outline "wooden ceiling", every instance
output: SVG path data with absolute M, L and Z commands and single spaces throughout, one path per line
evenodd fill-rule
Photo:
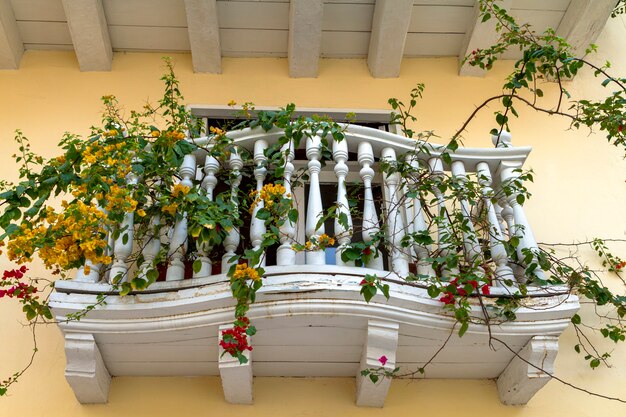
M 110 71 L 113 51 L 192 52 L 195 72 L 221 72 L 221 57 L 289 57 L 290 74 L 294 77 L 316 77 L 319 58 L 366 58 L 372 75 L 376 77 L 398 77 L 402 57 L 463 56 L 472 49 L 489 45 L 496 37 L 492 26 L 478 23 L 475 0 L 42 0 L 0 0 L 0 69 L 17 69 L 23 50 L 75 50 L 81 70 Z M 519 21 L 531 23 L 539 32 L 551 27 L 581 46 L 594 41 L 604 25 L 615 0 L 503 0 L 502 2 Z M 482 75 L 473 69 L 461 68 L 461 74 Z M 507 58 L 516 58 L 513 50 Z

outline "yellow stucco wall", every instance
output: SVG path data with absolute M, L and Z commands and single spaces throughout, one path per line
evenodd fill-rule
M 255 406 L 232 406 L 223 401 L 219 378 L 114 378 L 108 405 L 79 406 L 63 377 L 64 359 L 62 339 L 55 326 L 40 329 L 38 337 L 40 352 L 33 367 L 11 391 L 8 398 L 0 398 L 0 416 L 146 416 L 243 414 L 252 416 L 483 415 L 514 416 L 569 416 L 626 415 L 626 405 L 595 399 L 552 381 L 525 407 L 502 407 L 493 381 L 394 381 L 384 410 L 357 408 L 354 404 L 354 381 L 350 379 L 299 379 L 255 378 Z M 174 55 L 176 70 L 188 103 L 224 104 L 233 99 L 272 107 L 293 101 L 303 107 L 385 108 L 388 97 L 405 97 L 417 81 L 427 84 L 425 98 L 418 106 L 419 129 L 432 130 L 444 138 L 451 134 L 481 99 L 499 92 L 503 77 L 511 64 L 500 64 L 485 78 L 459 78 L 456 59 L 405 59 L 400 79 L 372 79 L 363 60 L 321 60 L 318 79 L 288 79 L 286 59 L 224 59 L 222 75 L 193 74 L 189 55 Z M 159 54 L 115 53 L 112 72 L 80 73 L 73 53 L 27 51 L 18 71 L 0 71 L 0 161 L 1 177 L 16 180 L 16 166 L 10 156 L 14 152 L 13 131 L 19 127 L 32 140 L 34 150 L 53 157 L 56 144 L 64 131 L 86 134 L 90 125 L 99 123 L 100 95 L 115 93 L 128 110 L 160 97 L 161 85 L 159 79 L 163 69 Z M 545 242 L 584 240 L 592 237 L 623 238 L 626 231 L 626 163 L 621 152 L 609 146 L 601 135 L 567 131 L 567 121 L 523 111 L 521 119 L 512 121 L 514 144 L 535 147 L 527 164 L 537 172 L 531 201 L 525 207 L 538 240 Z M 561 339 L 562 347 L 556 364 L 559 377 L 598 392 L 626 398 L 626 348 L 614 352 L 614 368 L 591 371 L 573 351 L 574 335 L 568 330 Z M 18 304 L 4 299 L 0 303 L 0 378 L 24 364 L 32 342 L 28 329 L 21 326 Z M 612 60 L 615 73 L 626 75 L 625 49 L 626 24 L 622 18 L 611 20 L 599 40 L 600 52 L 597 61 Z M 493 110 L 488 110 L 472 124 L 465 140 L 468 146 L 491 146 L 488 133 Z M 574 96 L 607 93 L 591 86 L 593 75 L 586 72 L 568 87 Z M 554 98 L 554 85 L 546 85 L 546 102 Z M 9 265 L 5 258 L 0 258 L 1 268 Z M 620 247 L 620 255 L 626 258 L 626 247 Z M 34 274 L 45 275 L 43 270 L 35 269 Z

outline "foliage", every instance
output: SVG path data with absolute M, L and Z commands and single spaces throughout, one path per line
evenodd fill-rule
M 9 259 L 22 267 L 4 274 L 0 295 L 19 299 L 29 322 L 52 320 L 46 300 L 33 295 L 42 291 L 22 280 L 26 265 L 37 255 L 54 274 L 66 279 L 68 271 L 79 268 L 81 274 L 108 282 L 122 297 L 146 289 L 159 279 L 161 267 L 191 263 L 195 275 L 212 263 L 222 263 L 235 301 L 233 327 L 222 332 L 220 343 L 222 351 L 246 363 L 246 351 L 252 350 L 248 337 L 257 332 L 247 315 L 264 281 L 267 250 L 281 244 L 295 251 L 322 252 L 358 232 L 339 203 L 327 209 L 317 222 L 316 231 L 328 219 L 335 218 L 345 231 L 332 237 L 322 232 L 298 243 L 284 232 L 300 218 L 291 191 L 303 186 L 309 175 L 305 168 L 294 170 L 290 159 L 303 140 L 320 138 L 320 166 L 332 158 L 331 143 L 345 140 L 345 126 L 325 117 L 296 117 L 293 103 L 277 111 L 256 111 L 252 102 L 241 105 L 241 123 L 206 128 L 187 111 L 170 61 L 166 60 L 163 99 L 125 117 L 115 96 L 104 96 L 102 126 L 92 127 L 87 139 L 67 132 L 59 144 L 64 153 L 47 161 L 31 151 L 28 140 L 19 130 L 16 134 L 20 180 L 17 185 L 2 183 L 0 226 Z M 524 225 L 509 227 L 495 217 L 496 203 L 504 209 L 520 208 L 530 196 L 526 183 L 533 180 L 533 173 L 514 168 L 495 190 L 488 168 L 470 174 L 457 170 L 447 176 L 442 166 L 451 167 L 465 129 L 479 111 L 495 101 L 503 106 L 495 114 L 496 146 L 503 146 L 503 135 L 521 104 L 547 114 L 568 117 L 573 128 L 585 127 L 602 131 L 613 145 L 626 148 L 625 132 L 626 80 L 608 75 L 609 64 L 598 67 L 583 58 L 572 57 L 567 43 L 550 29 L 539 36 L 527 25 L 520 25 L 493 0 L 480 0 L 483 22 L 494 18 L 501 39 L 491 48 L 473 51 L 466 59 L 470 65 L 489 70 L 507 48 L 518 47 L 524 53 L 503 85 L 503 93 L 484 100 L 443 147 L 428 143 L 434 132 L 414 130 L 418 119 L 412 114 L 426 87 L 419 83 L 405 102 L 395 98 L 388 100 L 393 112 L 391 123 L 397 124 L 407 137 L 416 139 L 414 149 L 394 159 L 382 158 L 378 167 L 385 178 L 398 179 L 399 201 L 390 202 L 380 221 L 380 229 L 368 234 L 369 240 L 340 243 L 340 260 L 358 267 L 369 267 L 374 261 L 415 253 L 405 261 L 415 267 L 415 271 L 392 271 L 386 275 L 364 274 L 359 290 L 367 303 L 390 297 L 391 284 L 418 286 L 441 303 L 443 311 L 456 319 L 461 337 L 473 323 L 488 325 L 512 319 L 529 293 L 557 285 L 588 298 L 599 306 L 612 306 L 613 314 L 598 331 L 614 343 L 625 341 L 626 298 L 610 291 L 590 268 L 557 257 L 553 249 L 529 243 Z M 605 100 L 572 99 L 562 82 L 588 66 L 605 87 L 615 88 Z M 278 140 L 257 153 L 236 145 L 230 132 L 247 128 L 281 132 Z M 581 316 L 571 318 L 581 341 L 576 347 L 594 369 L 610 357 L 590 344 Z M 606 269 L 619 276 L 626 263 L 609 251 L 604 240 L 587 241 L 602 258 Z M 543 104 L 538 80 L 555 80 L 561 90 L 556 103 Z M 398 242 L 393 239 L 396 212 L 414 212 L 414 221 Z M 398 368 L 387 367 L 387 358 L 380 357 L 381 367 L 361 371 L 373 381 L 398 375 Z M 252 221 L 261 221 L 263 232 L 258 239 L 248 239 L 239 231 Z M 202 178 L 196 178 L 196 158 L 201 156 L 218 164 L 214 171 L 206 169 Z M 77 321 L 106 302 L 102 294 L 95 304 L 67 318 Z M 350 217 L 360 217 L 358 197 L 348 200 Z M 18 373 L 0 385 L 0 396 L 22 374 Z M 493 287 L 506 288 L 506 293 L 491 294 Z M 424 154 L 439 162 L 424 165 Z

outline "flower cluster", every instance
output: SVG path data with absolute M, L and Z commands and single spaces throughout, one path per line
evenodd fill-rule
M 622 261 L 622 262 L 616 264 L 614 268 L 616 271 L 620 271 L 624 268 L 626 267 L 626 261 Z
M 47 268 L 55 268 L 66 269 L 82 266 L 87 259 L 94 264 L 102 263 L 107 264 L 111 262 L 111 258 L 105 254 L 107 243 L 105 239 L 106 235 L 106 215 L 94 205 L 78 201 L 72 204 L 63 203 L 65 211 L 58 214 L 50 207 L 46 208 L 45 216 L 34 222 L 24 222 L 12 236 L 7 245 L 7 254 L 10 260 L 15 261 L 19 264 L 30 262 L 34 253 L 38 251 L 40 256 Z
M 243 263 L 237 265 L 234 273 L 231 280 L 238 280 L 245 281 L 249 280 L 254 281 L 259 281 L 261 278 L 258 272 L 255 268 L 248 267 L 248 263 Z
M 107 203 L 105 209 L 109 212 L 115 211 L 118 212 L 122 211 L 125 212 L 131 212 L 135 211 L 137 206 L 138 202 L 132 198 L 131 193 L 128 189 L 114 184 L 110 188 L 109 192 L 107 193 L 106 198 Z
M 264 207 L 270 210 L 275 206 L 273 205 L 280 203 L 280 202 L 284 195 L 287 198 L 291 198 L 290 194 L 285 195 L 286 191 L 285 187 L 281 184 L 265 184 L 260 191 L 254 190 L 249 194 L 254 200 L 250 207 L 250 213 L 252 213 L 256 207 L 260 202 L 264 202 Z
M 328 247 L 334 246 L 335 242 L 335 238 L 331 237 L 324 233 L 319 236 L 313 236 L 303 245 L 299 245 L 297 244 L 292 246 L 292 249 L 299 251 L 304 250 L 309 251 L 324 250 Z
M 471 287 L 473 292 L 475 290 L 478 290 L 480 285 L 480 290 L 483 295 L 489 295 L 490 293 L 489 285 L 485 284 L 481 286 L 476 280 L 469 280 L 464 283 L 459 283 L 458 278 L 453 279 L 443 292 L 444 295 L 439 299 L 442 302 L 447 305 L 454 305 L 456 300 L 455 299 L 456 295 L 463 297 L 468 296 L 468 290 L 466 287 Z
M 97 164 L 98 168 L 103 165 L 115 170 L 117 176 L 121 178 L 125 177 L 131 170 L 131 158 L 129 152 L 124 147 L 124 143 L 108 144 L 104 144 L 98 141 L 94 141 L 85 147 L 84 151 L 82 153 L 83 162 L 86 164 L 91 165 Z M 116 130 L 111 130 L 108 132 L 116 132 Z M 62 161 L 57 158 L 58 163 Z
M 7 290 L 0 288 L 0 298 L 6 297 L 22 299 L 26 301 L 30 300 L 38 290 L 37 288 L 29 284 L 17 280 L 23 278 L 25 272 L 28 270 L 26 266 L 22 266 L 18 269 L 10 270 L 5 270 L 0 281 L 0 287 L 11 286 Z
M 166 145 L 173 145 L 177 142 L 185 139 L 185 137 L 186 137 L 184 133 L 176 130 L 170 130 L 172 131 L 167 131 L 163 136 Z
M 227 353 L 234 357 L 240 358 L 245 350 L 251 351 L 252 349 L 248 342 L 248 330 L 251 326 L 248 317 L 241 317 L 236 320 L 234 328 L 223 330 L 221 334 L 222 337 L 219 343 L 220 347 Z

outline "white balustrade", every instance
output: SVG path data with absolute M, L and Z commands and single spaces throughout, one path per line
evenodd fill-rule
M 110 270 L 109 277 L 111 283 L 128 281 L 128 270 L 127 259 L 132 254 L 134 231 L 134 212 L 126 212 L 124 219 L 118 230 L 119 234 L 113 245 L 113 263 Z M 127 185 L 132 189 L 138 183 L 139 177 L 131 172 L 126 177 Z
M 387 238 L 390 245 L 391 265 L 391 270 L 401 276 L 407 276 L 409 272 L 409 257 L 405 250 L 401 247 L 402 241 L 406 234 L 405 226 L 403 220 L 401 209 L 397 194 L 400 183 L 400 176 L 397 171 L 392 173 L 384 173 L 384 182 L 388 191 L 386 205 L 388 219 L 387 226 Z M 382 150 L 382 159 L 391 164 L 395 163 L 397 159 L 395 150 L 391 147 L 387 147 Z
M 346 188 L 351 174 L 349 162 L 350 152 L 357 152 L 360 169 L 358 173 L 363 185 L 362 242 L 373 245 L 381 229 L 378 210 L 385 214 L 385 245 L 389 248 L 389 264 L 386 268 L 378 248 L 372 247 L 373 255 L 365 266 L 372 269 L 389 270 L 401 276 L 408 275 L 410 262 L 415 262 L 418 276 L 435 276 L 429 257 L 454 255 L 462 244 L 467 262 L 473 266 L 476 273 L 495 277 L 492 285 L 505 286 L 505 282 L 524 281 L 523 267 L 511 262 L 505 250 L 504 239 L 519 237 L 518 257 L 523 259 L 525 250 L 538 251 L 537 244 L 515 189 L 507 190 L 509 195 L 498 191 L 516 181 L 527 150 L 518 151 L 512 147 L 510 134 L 504 131 L 499 139 L 492 137 L 497 149 L 481 151 L 460 149 L 452 155 L 450 173 L 456 180 L 461 192 L 456 202 L 464 222 L 462 241 L 455 239 L 447 210 L 451 203 L 437 185 L 431 191 L 435 199 L 428 201 L 417 191 L 420 167 L 425 165 L 434 177 L 443 180 L 446 173 L 440 152 L 434 146 L 431 153 L 409 153 L 414 147 L 395 135 L 360 127 L 349 127 L 344 140 L 332 142 L 333 172 L 337 186 L 334 228 L 337 246 L 335 263 L 340 266 L 353 266 L 354 262 L 342 262 L 341 254 L 351 242 L 354 230 Z M 153 269 L 164 244 L 169 241 L 167 281 L 182 280 L 185 276 L 185 258 L 188 244 L 187 213 L 180 213 L 174 225 L 163 225 L 163 215 L 153 215 L 141 244 L 142 264 L 138 266 L 138 276 L 145 278 L 149 270 Z M 306 139 L 306 166 L 309 178 L 306 213 L 302 221 L 307 240 L 316 242 L 325 231 L 320 180 L 329 181 L 329 172 L 322 173 L 323 156 L 320 136 L 314 134 Z M 131 212 L 126 214 L 115 235 L 111 232 L 106 253 L 114 259 L 109 269 L 87 262 L 77 275 L 75 280 L 92 283 L 98 282 L 102 273 L 108 282 L 119 276 L 122 282 L 128 280 L 129 262 L 133 247 L 135 215 Z M 238 140 L 225 164 L 230 176 L 230 199 L 239 211 L 238 196 L 243 176 L 244 163 L 239 152 L 244 149 L 252 154 L 254 163 L 252 168 L 256 191 L 260 192 L 267 180 L 266 151 L 280 137 L 268 131 L 267 136 L 255 134 L 244 140 Z M 300 260 L 292 246 L 296 241 L 296 224 L 285 215 L 278 237 L 280 244 L 276 251 L 276 265 L 293 265 Z M 376 185 L 375 152 L 380 152 L 381 161 L 393 166 L 398 157 L 403 157 L 416 173 L 403 179 L 398 172 L 382 173 L 383 198 L 380 209 L 372 191 Z M 283 154 L 283 177 L 271 181 L 282 180 L 286 198 L 294 193 L 293 184 L 295 151 L 293 141 L 280 147 Z M 204 176 L 199 187 L 211 202 L 218 183 L 217 173 L 221 168 L 218 160 L 207 154 L 204 158 Z M 472 216 L 474 203 L 486 210 L 491 259 L 485 259 Z M 240 229 L 235 226 L 226 231 L 221 267 L 223 273 L 228 272 L 240 244 Z M 266 231 L 265 222 L 256 216 L 266 203 L 258 201 L 251 212 L 250 235 L 251 249 L 259 250 Z M 429 224 L 425 204 L 431 204 L 437 227 L 436 237 L 437 251 L 427 244 L 415 241 L 408 247 L 401 246 L 407 234 L 435 236 Z M 197 152 L 185 156 L 179 171 L 182 185 L 192 188 L 196 186 L 197 156 L 202 155 Z M 196 245 L 200 268 L 192 274 L 196 278 L 208 277 L 212 274 L 211 253 L 216 249 L 206 243 Z M 470 202 L 464 192 L 468 179 L 466 170 L 477 173 L 481 192 L 481 202 Z M 310 265 L 326 265 L 326 254 L 324 250 L 305 251 L 304 262 Z M 440 272 L 445 280 L 459 275 L 459 268 L 444 267 Z M 128 186 L 136 185 L 140 179 L 132 173 L 127 176 Z M 264 266 L 267 255 L 262 253 L 259 266 Z M 492 260 L 495 265 L 493 272 L 487 270 Z M 539 278 L 544 277 L 539 267 L 535 270 Z M 353 128 L 359 135 L 350 136 Z M 294 199 L 294 209 L 300 204 Z
M 318 135 L 313 135 L 307 138 L 306 143 L 306 153 L 308 160 L 309 182 L 309 196 L 306 217 L 306 227 L 305 231 L 308 239 L 318 241 L 320 236 L 325 233 L 325 228 L 323 222 L 317 228 L 317 223 L 321 220 L 324 215 L 320 189 L 319 174 L 321 170 L 321 165 L 320 160 L 322 156 L 321 151 L 321 139 Z M 325 254 L 324 250 L 312 250 L 306 252 L 306 263 L 312 265 L 325 265 Z
M 229 168 L 231 172 L 230 176 L 231 180 L 231 201 L 233 202 L 235 212 L 237 212 L 239 207 L 237 194 L 242 178 L 241 170 L 243 167 L 243 162 L 241 157 L 239 154 L 237 147 L 234 147 L 231 153 L 229 161 Z M 239 227 L 233 226 L 229 231 L 223 243 L 225 251 L 225 253 L 222 258 L 222 273 L 227 273 L 230 268 L 235 262 L 230 260 L 235 254 L 240 242 Z
M 348 157 L 348 147 L 346 139 L 339 141 L 333 140 L 333 158 L 336 163 L 334 169 L 337 179 L 337 197 L 336 202 L 337 206 L 335 214 L 334 229 L 338 243 L 338 247 L 336 251 L 336 264 L 345 266 L 354 265 L 354 262 L 343 262 L 341 258 L 342 254 L 346 247 L 350 244 L 353 231 L 353 224 L 348 201 L 345 181 L 349 170 L 347 163 Z
M 280 235 L 279 239 L 281 244 L 277 250 L 277 265 L 294 265 L 296 262 L 296 253 L 292 247 L 295 235 L 295 225 L 288 217 L 284 219 L 284 223 L 280 227 Z M 295 168 L 292 162 L 295 154 L 293 141 L 290 141 L 281 147 L 281 151 L 285 158 L 284 173 L 284 180 L 283 184 L 285 188 L 285 197 L 289 197 L 294 198 L 292 191 L 291 180 L 292 175 Z
M 358 160 L 361 166 L 360 175 L 362 179 L 364 188 L 364 199 L 362 229 L 362 241 L 370 245 L 374 237 L 380 232 L 379 221 L 376 210 L 372 189 L 372 183 L 375 173 L 372 167 L 374 163 L 374 155 L 371 143 L 363 141 L 358 144 Z M 372 257 L 366 265 L 367 267 L 380 270 L 384 269 L 382 253 L 376 256 L 378 250 L 377 246 L 372 252 Z
M 176 221 L 173 230 L 168 253 L 169 264 L 166 275 L 166 281 L 175 281 L 184 279 L 185 271 L 185 267 L 184 258 L 186 253 L 188 242 L 187 230 L 188 232 L 186 212 Z M 196 161 L 196 157 L 192 153 L 184 156 L 179 172 L 181 179 L 181 185 L 191 188 L 193 187 L 193 183 L 192 179 L 195 179 L 197 166 Z
M 257 183 L 256 187 L 257 195 L 258 198 L 263 187 L 267 171 L 265 165 L 267 158 L 264 153 L 268 146 L 267 141 L 263 139 L 258 139 L 254 145 L 254 160 L 255 164 L 254 175 Z M 258 213 L 264 206 L 264 202 L 259 198 L 256 203 L 251 214 L 250 237 L 253 250 L 258 251 L 260 248 L 263 241 L 263 237 L 266 231 L 265 221 L 256 217 Z M 260 255 L 259 266 L 265 266 L 265 253 Z
M 491 200 L 493 196 L 492 181 L 492 177 L 489 165 L 485 162 L 479 162 L 477 166 L 478 179 L 483 197 L 484 206 L 487 213 L 487 218 L 489 225 L 489 235 L 491 256 L 496 266 L 494 285 L 504 287 L 508 286 L 505 281 L 509 281 L 514 284 L 515 279 L 511 268 L 508 264 L 508 258 L 504 244 L 505 237 L 501 230 L 501 224 L 497 217 L 496 212 Z

